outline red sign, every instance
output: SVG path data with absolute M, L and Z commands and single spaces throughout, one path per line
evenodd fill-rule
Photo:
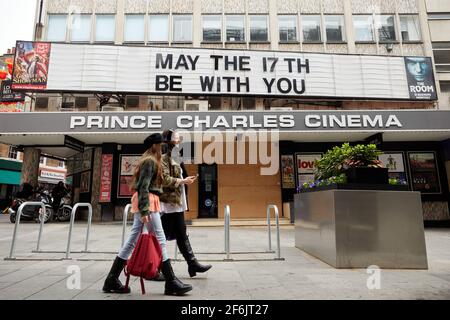
M 113 155 L 111 154 L 103 154 L 102 157 L 101 175 L 100 180 L 101 178 L 100 185 L 100 193 L 99 202 L 110 202 L 111 200 L 111 189 L 112 177 Z
M 49 60 L 50 56 L 51 43 L 43 42 L 17 41 L 14 62 L 14 66 L 11 90 L 21 90 L 46 89 L 47 85 Z

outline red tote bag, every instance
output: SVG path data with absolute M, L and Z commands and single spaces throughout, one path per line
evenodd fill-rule
M 136 245 L 130 258 L 127 262 L 124 272 L 127 277 L 125 287 L 128 288 L 129 284 L 130 276 L 140 277 L 141 289 L 143 295 L 145 293 L 144 279 L 149 279 L 156 276 L 162 262 L 162 253 L 160 245 L 154 234 L 150 232 L 143 233 L 143 225 Z

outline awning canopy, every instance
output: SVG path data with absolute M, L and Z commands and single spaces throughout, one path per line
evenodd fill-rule
M 5 170 L 0 169 L 0 184 L 7 184 L 16 185 L 20 185 L 21 172 Z

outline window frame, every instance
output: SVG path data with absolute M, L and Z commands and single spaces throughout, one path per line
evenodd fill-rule
M 152 13 L 147 15 L 148 22 L 147 25 L 147 43 L 156 44 L 168 44 L 170 40 L 170 30 L 171 32 L 170 24 L 171 22 L 169 13 Z M 151 33 L 151 18 L 153 17 L 165 17 L 167 25 L 166 24 L 167 29 L 166 40 L 152 40 L 150 39 Z
M 67 42 L 68 36 L 68 21 L 69 15 L 67 14 L 58 14 L 50 13 L 48 14 L 47 15 L 47 21 L 46 36 L 46 40 L 50 42 L 61 43 Z M 64 39 L 62 40 L 49 40 L 48 37 L 49 32 L 50 28 L 50 17 L 52 16 L 65 16 L 65 20 Z
M 376 40 L 375 27 L 374 15 L 372 14 L 352 14 L 352 24 L 355 42 L 355 44 L 376 44 Z M 355 22 L 354 18 L 356 17 L 370 17 L 371 21 L 371 31 L 372 39 L 370 40 L 358 40 L 356 36 L 357 34 L 355 26 Z
M 89 13 L 87 14 L 83 13 L 79 14 L 75 14 L 71 14 L 70 16 L 69 33 L 69 41 L 72 43 L 89 43 L 92 41 L 93 35 L 93 14 Z M 83 17 L 89 17 L 89 36 L 87 40 L 74 40 L 73 37 L 73 30 L 75 30 L 73 27 L 74 22 L 74 18 L 78 16 Z
M 201 27 L 202 31 L 202 43 L 222 43 L 223 41 L 223 15 L 221 14 L 216 14 L 210 13 L 212 14 L 202 14 L 202 18 L 201 23 L 202 23 Z M 204 18 L 206 17 L 218 17 L 220 21 L 219 22 L 220 29 L 219 36 L 220 34 L 220 39 L 218 40 L 205 40 L 204 35 Z
M 302 14 L 300 20 L 301 18 L 301 27 L 302 43 L 307 44 L 323 44 L 324 41 L 322 33 L 323 31 L 322 19 L 322 15 L 320 13 L 318 14 Z M 304 17 L 316 17 L 318 18 L 319 26 L 319 34 L 318 32 L 320 39 L 318 40 L 305 40 L 304 27 L 305 26 L 304 21 Z
M 183 44 L 192 44 L 193 42 L 194 33 L 193 26 L 193 14 L 172 14 L 172 43 L 178 44 L 176 43 Z M 176 30 L 175 25 L 176 19 L 174 18 L 178 18 L 181 17 L 190 17 L 191 30 L 190 31 L 190 40 L 176 40 L 175 38 L 175 34 Z
M 283 44 L 286 43 L 286 44 L 293 43 L 295 44 L 300 42 L 299 32 L 299 23 L 298 14 L 278 14 L 277 17 L 278 37 L 278 41 Z M 281 31 L 280 28 L 280 17 L 291 17 L 295 19 L 295 40 L 291 40 L 287 39 L 288 40 L 282 40 L 280 36 Z M 289 31 L 286 33 L 289 34 Z
M 395 43 L 399 43 L 396 22 L 396 17 L 395 13 L 393 14 L 388 13 L 385 13 L 381 14 L 376 14 L 374 24 L 378 43 L 383 44 Z M 393 23 L 392 27 L 394 28 L 394 38 L 392 41 L 391 39 L 387 40 L 382 40 L 380 36 L 380 31 L 383 27 L 381 20 L 382 17 L 392 17 L 393 19 Z
M 235 43 L 240 44 L 245 43 L 247 42 L 246 25 L 246 15 L 244 14 L 226 14 L 225 17 L 225 39 L 224 37 L 225 43 Z M 242 19 L 243 24 L 242 28 L 243 32 L 242 31 L 243 36 L 243 40 L 228 40 L 228 18 L 231 17 L 241 17 Z
M 267 14 L 248 14 L 248 35 L 249 43 L 270 43 L 270 39 L 269 20 L 269 15 Z M 254 17 L 265 17 L 266 27 L 266 33 L 267 37 L 266 40 L 252 40 L 252 27 L 251 22 L 252 24 L 252 18 L 256 18 Z
M 146 43 L 146 30 L 145 26 L 146 14 L 138 13 L 140 14 L 132 13 L 127 13 L 125 14 L 124 14 L 123 33 L 123 43 L 127 44 L 142 44 Z M 143 27 L 142 25 L 143 31 L 143 39 L 141 40 L 126 40 L 127 17 L 129 17 L 130 16 L 142 16 L 143 20 Z
M 347 43 L 346 30 L 345 15 L 343 14 L 324 14 L 323 16 L 324 30 L 325 42 L 331 44 L 345 44 Z M 340 17 L 342 20 L 342 40 L 328 40 L 327 27 L 327 17 Z
M 116 14 L 110 14 L 96 13 L 94 16 L 94 33 L 93 31 L 94 40 L 92 40 L 96 43 L 114 43 L 116 38 Z M 112 40 L 97 40 L 97 30 L 98 32 L 97 18 L 100 16 L 108 16 L 113 17 L 114 27 L 113 36 Z
M 403 42 L 402 43 L 412 44 L 417 43 L 423 43 L 423 39 L 422 34 L 420 19 L 418 14 L 399 14 L 399 28 L 400 26 L 399 35 L 399 40 Z M 419 39 L 417 40 L 405 40 L 403 39 L 402 30 L 402 17 L 415 17 L 417 18 L 418 26 L 418 33 Z

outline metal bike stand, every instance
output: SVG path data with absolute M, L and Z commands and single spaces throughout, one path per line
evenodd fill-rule
M 267 206 L 267 212 L 268 232 L 268 242 L 269 252 L 273 252 L 271 246 L 271 235 L 270 214 L 270 210 L 273 209 L 275 214 L 276 225 L 276 229 L 277 235 L 276 233 L 277 241 L 277 245 L 276 256 L 275 260 L 284 260 L 284 258 L 281 258 L 280 240 L 279 219 L 279 211 L 277 206 L 272 204 Z
M 123 247 L 125 240 L 126 229 L 128 216 L 128 213 L 131 207 L 131 204 L 127 204 L 124 209 L 123 216 L 123 225 L 122 236 L 122 240 L 121 247 Z
M 225 261 L 229 261 L 233 260 L 230 256 L 230 207 L 229 205 L 225 205 L 224 212 L 224 231 L 225 245 L 224 247 L 226 256 Z
M 10 253 L 8 257 L 4 259 L 7 260 L 17 260 L 14 256 L 15 245 L 18 229 L 20 222 L 20 220 L 22 213 L 24 207 L 32 205 L 35 206 L 39 205 L 43 211 L 40 213 L 41 219 L 40 227 L 39 231 L 36 250 L 39 251 L 41 237 L 44 223 L 44 219 L 43 215 L 45 215 L 45 205 L 41 202 L 36 202 L 28 201 L 30 202 L 25 202 L 20 205 L 17 214 L 15 224 L 11 246 Z
M 66 255 L 65 259 L 71 259 L 70 256 L 71 241 L 72 237 L 72 232 L 76 210 L 80 207 L 87 207 L 89 211 L 88 216 L 88 222 L 86 235 L 85 246 L 85 250 L 80 252 L 85 253 L 89 252 L 88 251 L 88 245 L 89 239 L 90 229 L 92 218 L 92 205 L 89 203 L 77 203 L 73 208 L 71 213 L 71 217 L 69 231 L 67 246 Z

